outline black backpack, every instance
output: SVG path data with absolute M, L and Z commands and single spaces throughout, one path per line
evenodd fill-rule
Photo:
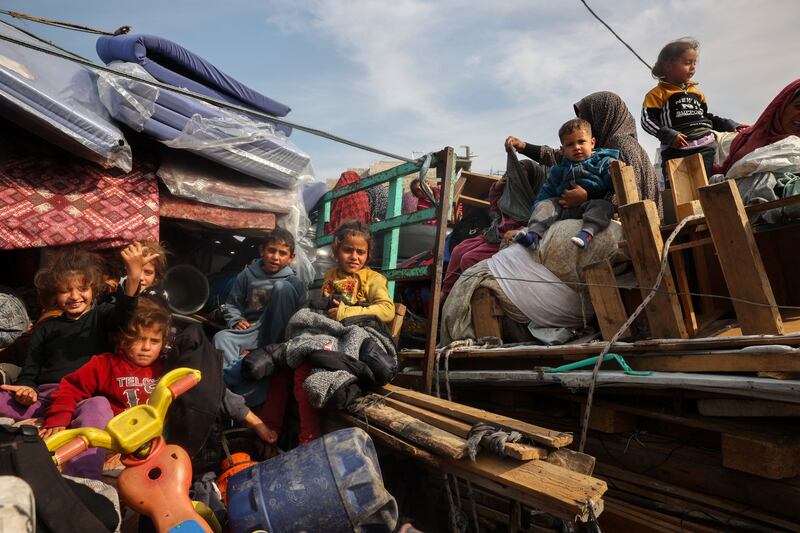
M 37 532 L 48 533 L 72 532 L 79 531 L 87 533 L 105 533 L 116 530 L 119 523 L 119 516 L 112 502 L 103 496 L 94 492 L 90 488 L 63 477 L 57 469 L 47 448 L 34 426 L 26 425 L 19 427 L 0 425 L 0 475 L 12 475 L 23 479 L 29 484 L 34 494 L 36 506 Z

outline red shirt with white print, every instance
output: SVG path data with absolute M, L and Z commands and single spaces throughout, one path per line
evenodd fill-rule
M 67 427 L 72 420 L 76 406 L 80 401 L 97 396 L 102 396 L 107 398 L 115 415 L 126 409 L 146 402 L 164 371 L 163 363 L 160 358 L 148 367 L 141 367 L 134 364 L 121 354 L 104 353 L 93 357 L 80 368 L 64 377 L 52 397 L 53 401 L 45 413 L 44 427 Z

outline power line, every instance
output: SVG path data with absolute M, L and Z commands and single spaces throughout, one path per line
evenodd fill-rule
M 262 111 L 228 102 L 155 80 L 150 80 L 115 70 L 111 68 L 97 64 L 70 53 L 63 53 L 0 34 L 0 39 L 17 45 L 79 64 L 97 71 L 112 74 L 158 88 L 172 91 L 179 94 L 221 107 L 257 116 L 279 124 L 285 125 L 310 134 L 380 155 L 382 155 L 408 163 L 417 163 L 415 160 L 338 136 L 324 131 L 299 124 L 269 114 Z
M 117 35 L 126 34 L 130 31 L 130 26 L 122 26 L 113 32 L 109 32 L 73 23 L 44 18 L 4 9 L 0 9 L 0 13 L 18 19 L 26 20 L 42 24 L 70 30 L 93 34 L 113 36 Z
M 625 41 L 603 20 L 591 9 L 585 0 L 580 0 L 581 2 L 592 15 L 602 24 L 631 52 L 649 69 L 647 70 L 652 70 L 652 67 Z

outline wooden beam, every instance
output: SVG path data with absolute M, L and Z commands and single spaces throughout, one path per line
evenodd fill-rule
M 589 428 L 604 433 L 630 433 L 636 429 L 636 421 L 634 415 L 610 408 L 595 403 L 592 408 L 589 423 Z M 585 405 L 581 404 L 581 413 L 585 409 Z
M 604 509 L 602 496 L 608 488 L 604 481 L 543 461 L 529 461 L 521 463 L 512 459 L 490 455 L 480 456 L 476 462 L 438 457 L 371 424 L 367 424 L 355 417 L 341 413 L 335 416 L 365 430 L 377 441 L 387 445 L 393 450 L 410 455 L 436 470 L 454 474 L 494 493 L 568 521 L 587 521 L 589 517 L 589 505 L 594 506 L 595 514 L 599 516 Z
M 596 515 L 603 511 L 602 495 L 608 490 L 605 481 L 567 470 L 543 461 L 519 462 L 494 455 L 483 455 L 477 462 L 465 461 L 458 462 L 458 476 L 479 484 L 481 479 L 492 479 L 495 488 L 485 485 L 490 490 L 568 521 L 587 521 L 589 517 L 589 505 L 594 506 Z
M 480 287 L 473 293 L 470 304 L 472 311 L 472 323 L 476 338 L 487 337 L 493 337 L 502 338 L 502 330 L 499 318 L 503 313 L 492 291 L 485 287 Z
M 472 426 L 468 424 L 422 408 L 395 400 L 390 397 L 382 398 L 376 395 L 368 396 L 376 398 L 397 410 L 424 422 L 462 438 L 467 439 Z M 533 446 L 521 443 L 506 443 L 504 452 L 504 456 L 519 460 L 545 459 L 549 454 L 549 449 Z
M 458 460 L 466 455 L 466 441 L 454 435 L 380 403 L 365 399 L 356 402 L 349 410 L 358 416 L 366 416 L 370 422 L 376 423 L 389 430 L 437 454 Z
M 683 312 L 684 320 L 688 335 L 692 337 L 696 336 L 698 329 L 698 321 L 690 292 L 690 288 L 683 254 L 671 254 L 671 259 L 675 274 L 675 281 L 679 294 L 679 300 L 681 304 Z
M 735 182 L 730 180 L 721 183 L 701 188 L 700 195 L 707 222 L 731 296 L 740 300 L 734 300 L 733 305 L 744 334 L 783 334 L 783 324 L 758 249 Z M 745 300 L 755 302 L 760 305 L 753 305 L 740 301 Z
M 572 434 L 547 429 L 483 410 L 437 398 L 429 395 L 390 385 L 385 385 L 379 392 L 383 394 L 390 394 L 394 398 L 410 404 L 415 405 L 471 424 L 482 422 L 507 430 L 517 431 L 533 441 L 555 448 L 559 448 L 569 445 L 572 441 Z
M 800 440 L 794 439 L 774 439 L 743 435 L 722 434 L 722 463 L 724 467 L 745 472 L 770 479 L 782 479 L 795 477 L 800 475 Z
M 698 189 L 708 184 L 705 168 L 701 154 L 698 153 L 684 158 L 669 160 L 666 163 L 667 174 L 670 180 L 671 186 L 670 190 L 675 208 L 677 222 L 691 214 L 702 214 L 698 200 Z
M 625 163 L 620 161 L 614 161 L 609 165 L 613 185 L 617 199 L 617 204 L 620 206 L 640 201 L 639 192 L 636 181 L 636 176 L 633 167 L 625 165 Z
M 720 522 L 728 524 L 732 527 L 736 526 L 737 519 L 744 519 L 751 523 L 743 525 L 742 529 L 754 529 L 753 525 L 760 525 L 763 529 L 764 524 L 790 531 L 796 529 L 796 523 L 781 519 L 770 513 L 766 513 L 734 501 L 717 497 L 707 492 L 695 491 L 671 484 L 650 476 L 635 473 L 625 469 L 613 466 L 608 463 L 603 463 L 598 466 L 598 474 L 604 479 L 610 479 L 614 488 L 620 487 L 630 493 L 644 495 L 655 501 L 663 501 L 672 503 L 677 507 L 689 508 L 699 506 L 701 515 L 704 510 L 720 517 Z M 752 524 L 753 520 L 762 524 Z
M 676 354 L 664 355 L 652 354 L 630 355 L 626 356 L 626 361 L 635 370 L 648 370 L 664 372 L 759 372 L 772 370 L 791 371 L 800 371 L 800 355 L 793 350 L 785 353 L 753 350 L 740 352 L 695 354 Z
M 660 268 L 663 243 L 659 227 L 659 218 L 655 204 L 650 199 L 635 203 L 621 206 L 619 210 L 628 247 L 640 287 L 651 287 L 655 284 Z M 645 309 L 653 338 L 687 338 L 688 334 L 684 324 L 679 301 L 675 293 L 675 285 L 668 265 L 659 289 L 667 292 L 657 292 L 650 304 Z M 641 290 L 644 298 L 649 291 L 645 289 Z
M 722 417 L 800 417 L 800 405 L 783 402 L 732 398 L 708 398 L 706 399 L 697 399 L 698 412 L 703 416 Z
M 451 195 L 455 169 L 455 155 L 452 147 L 447 147 L 437 154 L 437 178 L 441 184 L 440 201 L 438 202 L 436 224 L 436 235 L 434 243 L 434 257 L 433 274 L 430 287 L 430 313 L 425 350 L 425 363 L 423 371 L 423 377 L 426 392 L 430 393 L 433 389 L 434 366 L 436 358 L 435 353 L 438 335 L 441 304 L 445 243 L 447 235 L 447 223 L 451 210 Z
M 604 340 L 610 340 L 628 318 L 628 314 L 625 308 L 610 261 L 606 260 L 587 266 L 583 271 L 596 317 Z M 620 338 L 624 339 L 630 337 L 631 333 L 629 328 Z
M 752 349 L 757 346 L 776 346 L 800 347 L 800 320 L 794 319 L 785 323 L 785 335 L 741 335 L 740 328 L 733 328 L 722 333 L 715 337 L 701 337 L 693 339 L 652 339 L 620 344 L 614 347 L 615 353 L 675 353 L 704 350 L 722 350 L 742 348 Z M 451 359 L 462 358 L 532 357 L 562 357 L 566 360 L 577 360 L 601 353 L 604 343 L 593 342 L 581 344 L 572 344 L 560 346 L 535 346 L 468 349 L 451 354 Z M 402 359 L 416 359 L 424 357 L 424 350 L 407 350 L 399 354 Z

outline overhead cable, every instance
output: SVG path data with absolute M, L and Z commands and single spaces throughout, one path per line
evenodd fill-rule
M 18 19 L 26 20 L 60 28 L 87 33 L 112 36 L 124 34 L 130 32 L 130 26 L 122 26 L 113 32 L 110 32 L 73 23 L 44 18 L 23 13 L 0 9 L 0 13 Z
M 615 32 L 612 28 L 591 9 L 585 0 L 580 0 L 581 2 L 592 15 L 602 24 L 630 51 L 649 69 L 647 70 L 652 70 L 652 66 L 647 63 L 636 51 Z
M 0 34 L 0 40 L 5 41 L 46 54 L 77 63 L 94 70 L 118 76 L 159 88 L 172 91 L 179 94 L 221 107 L 253 115 L 320 137 L 394 159 L 410 163 L 416 163 L 415 160 L 396 154 L 343 138 L 325 131 L 295 123 L 282 118 L 276 117 L 265 112 L 204 95 L 193 91 L 154 80 L 150 80 L 115 70 L 106 66 L 102 66 L 77 56 L 53 50 Z

